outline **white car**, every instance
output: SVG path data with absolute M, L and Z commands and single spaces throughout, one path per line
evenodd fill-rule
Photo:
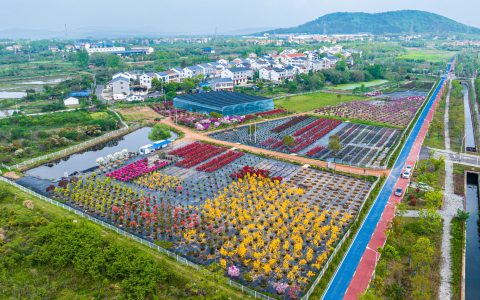
M 401 197 L 403 193 L 403 189 L 401 187 L 397 187 L 397 188 L 394 193 L 395 196 Z
M 410 172 L 408 171 L 404 171 L 401 176 L 401 177 L 405 179 L 409 179 L 410 177 Z
M 411 165 L 407 165 L 405 168 L 405 171 L 411 172 L 412 170 L 412 166 Z

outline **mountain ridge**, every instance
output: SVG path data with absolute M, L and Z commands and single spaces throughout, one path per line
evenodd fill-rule
M 354 34 L 365 33 L 378 34 L 423 33 L 443 33 L 447 32 L 451 33 L 480 34 L 480 29 L 460 23 L 444 16 L 429 12 L 417 10 L 400 10 L 378 13 L 352 12 L 338 12 L 324 15 L 316 19 L 294 27 L 274 29 L 262 33 L 277 34 L 297 33 L 310 34 Z

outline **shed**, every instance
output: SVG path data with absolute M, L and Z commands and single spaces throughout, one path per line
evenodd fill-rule
M 66 99 L 64 99 L 64 102 L 63 100 L 65 106 L 70 106 L 79 105 L 79 99 L 74 97 L 70 97 Z

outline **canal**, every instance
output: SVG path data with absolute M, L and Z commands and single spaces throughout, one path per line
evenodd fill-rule
M 473 124 L 470 104 L 469 97 L 469 90 L 468 85 L 464 84 L 462 84 L 463 88 L 464 103 L 465 125 L 465 151 L 476 152 L 476 145 L 475 141 L 474 128 Z
M 478 225 L 479 218 L 478 211 L 479 205 L 478 182 L 478 174 L 472 173 L 467 173 L 466 207 L 467 211 L 470 215 L 466 225 L 466 248 L 465 271 L 465 299 L 470 300 L 479 299 L 480 291 L 480 246 L 479 223 Z

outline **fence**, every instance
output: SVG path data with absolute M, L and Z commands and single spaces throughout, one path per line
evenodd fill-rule
M 34 164 L 38 162 L 47 160 L 55 158 L 59 158 L 65 156 L 65 155 L 74 153 L 83 149 L 105 141 L 118 136 L 122 135 L 139 128 L 138 124 L 137 126 L 127 127 L 123 127 L 120 129 L 110 132 L 106 134 L 81 143 L 65 149 L 28 160 L 14 165 L 9 167 L 4 165 L 8 170 L 15 169 L 20 169 Z
M 348 231 L 345 234 L 340 241 L 336 246 L 329 258 L 318 275 L 315 280 L 312 284 L 310 288 L 300 300 L 308 300 L 311 295 L 320 281 L 326 271 L 330 265 L 331 262 L 339 250 L 345 242 L 351 233 L 351 227 L 358 222 L 360 214 L 366 202 L 374 188 L 376 187 L 379 181 L 378 176 L 374 183 L 367 194 L 365 199 L 359 209 L 359 211 Z
M 153 243 L 123 230 L 108 223 L 93 217 L 83 212 L 62 203 L 39 194 L 31 190 L 5 178 L 0 175 L 0 181 L 4 182 L 29 194 L 41 200 L 66 210 L 113 231 L 123 236 L 133 240 L 143 245 L 145 245 L 151 248 L 172 258 L 178 262 L 198 270 L 209 271 L 201 266 L 190 261 L 183 257 L 176 254 Z M 255 298 L 268 300 L 272 300 L 276 299 L 253 290 L 229 279 L 227 284 L 240 290 L 245 293 L 249 294 Z

